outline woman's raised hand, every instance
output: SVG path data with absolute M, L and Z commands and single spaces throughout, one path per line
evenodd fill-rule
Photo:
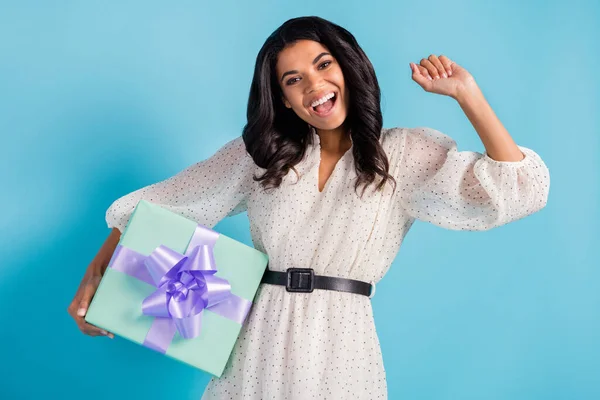
M 455 99 L 462 91 L 469 90 L 475 87 L 476 83 L 473 77 L 467 70 L 443 55 L 437 56 L 432 54 L 427 58 L 421 59 L 420 64 L 410 63 L 412 74 L 412 79 L 428 92 L 449 96 Z

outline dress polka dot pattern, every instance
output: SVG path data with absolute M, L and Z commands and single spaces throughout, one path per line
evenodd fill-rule
M 399 186 L 394 194 L 391 183 L 375 193 L 370 186 L 361 200 L 354 190 L 353 147 L 338 161 L 322 192 L 317 189 L 320 158 L 320 140 L 313 128 L 314 140 L 302 161 L 295 166 L 300 178 L 291 169 L 278 189 L 265 191 L 251 177 L 262 172 L 247 153 L 241 136 L 228 142 L 215 155 L 184 170 L 171 178 L 135 191 L 115 201 L 106 212 L 107 225 L 123 230 L 137 202 L 143 198 L 212 228 L 224 217 L 247 211 L 254 248 L 269 254 L 269 268 L 280 272 L 292 267 L 314 268 L 316 274 L 378 282 L 387 272 L 414 220 L 419 219 L 453 230 L 487 230 L 532 214 L 545 206 L 549 190 L 549 172 L 541 158 L 532 150 L 519 146 L 525 158 L 515 162 L 496 162 L 486 154 L 457 150 L 456 142 L 434 128 L 383 128 L 380 140 L 390 162 L 390 172 Z M 252 310 L 244 324 L 223 375 L 210 381 L 201 399 L 301 400 L 316 399 L 387 399 L 386 377 L 370 299 L 364 295 L 316 289 L 313 293 L 288 293 L 283 286 L 260 284 Z

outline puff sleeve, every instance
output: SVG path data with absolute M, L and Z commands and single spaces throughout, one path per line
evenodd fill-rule
M 470 151 L 458 151 L 456 142 L 450 137 L 434 129 L 423 127 L 415 128 L 400 128 L 397 134 L 397 171 L 399 192 L 397 198 L 404 210 L 412 217 L 448 229 L 478 231 L 487 230 L 522 218 L 538 211 L 546 205 L 549 192 L 550 179 L 549 170 L 539 155 L 529 148 L 518 146 L 525 157 L 519 161 L 497 161 L 491 158 L 487 154 Z
M 223 145 L 214 155 L 200 162 L 193 164 L 175 175 L 167 179 L 136 190 L 114 201 L 106 211 L 106 222 L 109 228 L 117 227 L 122 233 L 138 201 L 142 199 L 151 202 L 210 228 L 214 227 L 220 220 L 227 216 L 232 216 L 247 210 L 247 201 L 253 186 L 254 161 L 247 152 L 241 136 Z

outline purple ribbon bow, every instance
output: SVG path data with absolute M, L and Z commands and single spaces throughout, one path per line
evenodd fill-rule
M 164 354 L 177 331 L 184 339 L 196 338 L 201 332 L 203 311 L 207 309 L 242 325 L 250 309 L 252 302 L 232 294 L 230 283 L 225 279 L 215 276 L 217 270 L 213 254 L 213 246 L 219 234 L 199 224 L 189 246 L 185 256 L 166 246 L 160 245 L 147 257 L 129 248 L 118 245 L 109 266 L 115 269 L 153 285 L 158 289 L 142 301 L 142 314 L 155 317 L 152 325 L 145 338 L 143 345 Z

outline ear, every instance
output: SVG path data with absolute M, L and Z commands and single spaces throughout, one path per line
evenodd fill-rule
M 282 97 L 282 100 L 285 106 L 285 107 L 290 108 L 291 108 L 291 104 L 284 98 L 286 97 Z

